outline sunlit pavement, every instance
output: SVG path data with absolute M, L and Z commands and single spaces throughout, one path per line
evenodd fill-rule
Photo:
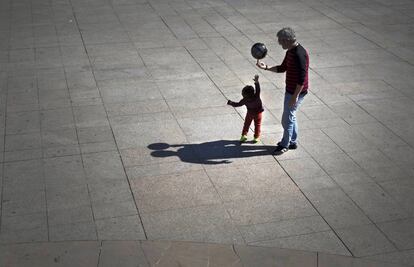
M 388 1 L 270 1 L 236 0 L 225 1 L 109 0 L 0 0 L 0 182 L 1 187 L 0 266 L 380 266 L 414 266 L 414 9 L 414 3 L 408 0 Z M 271 154 L 283 131 L 280 121 L 284 94 L 284 75 L 258 69 L 249 51 L 253 43 L 264 42 L 270 51 L 264 61 L 270 66 L 280 64 L 285 53 L 277 43 L 276 32 L 286 25 L 295 29 L 298 40 L 310 54 L 310 90 L 298 112 L 299 131 L 298 148 L 276 157 Z M 260 74 L 264 110 L 261 143 L 238 144 L 246 107 L 235 109 L 227 105 L 227 99 L 240 100 L 242 86 L 253 83 L 254 74 Z

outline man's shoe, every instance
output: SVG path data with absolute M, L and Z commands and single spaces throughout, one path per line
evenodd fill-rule
M 298 148 L 296 147 L 298 147 L 296 143 L 292 143 L 294 144 L 290 144 L 288 147 L 289 150 L 294 150 Z M 281 144 L 281 142 L 279 142 L 278 141 L 277 146 L 280 146 Z
M 239 141 L 242 143 L 246 142 L 247 140 L 247 136 L 246 135 L 242 135 Z
M 251 141 L 256 144 L 257 143 L 261 140 L 259 138 L 255 138 Z
M 288 151 L 289 149 L 285 147 L 283 147 L 279 145 L 278 145 L 274 151 L 273 152 L 274 155 L 280 155 Z
M 294 144 L 290 144 L 288 147 L 289 150 L 294 150 L 298 148 L 296 147 L 298 147 L 296 143 L 292 143 Z

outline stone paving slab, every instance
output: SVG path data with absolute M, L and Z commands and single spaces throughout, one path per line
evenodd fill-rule
M 176 264 L 232 266 L 383 266 L 360 258 L 413 266 L 414 127 L 413 52 L 413 2 L 405 0 L 336 1 L 326 0 L 302 1 L 212 1 L 106 0 L 14 1 L 0 0 L 0 162 L 0 240 L 3 258 L 8 265 L 7 255 L 17 255 L 17 264 L 30 262 L 42 266 L 51 263 L 70 265 L 72 257 L 84 257 L 83 265 L 135 265 Z M 300 129 L 298 149 L 276 157 L 270 154 L 283 131 L 280 121 L 284 94 L 284 75 L 259 70 L 250 54 L 251 44 L 262 41 L 269 47 L 265 62 L 270 65 L 280 64 L 285 54 L 276 41 L 277 30 L 291 25 L 310 56 L 310 91 L 298 112 Z M 239 100 L 242 86 L 250 84 L 255 73 L 260 75 L 264 108 L 263 130 L 260 144 L 238 144 L 246 108 L 230 108 L 226 99 Z M 42 252 L 67 256 L 41 259 Z M 342 257 L 322 254 L 333 253 L 351 257 Z M 198 244 L 171 241 L 194 241 Z M 188 252 L 198 255 L 189 259 Z
M 208 243 L 160 241 L 111 241 L 36 242 L 38 243 L 15 244 L 6 246 L 1 245 L 0 258 L 1 265 L 6 267 L 43 266 L 160 266 L 218 266 L 241 266 L 245 267 L 262 266 L 277 267 L 288 266 L 319 267 L 342 266 L 369 267 L 403 267 L 409 265 L 401 265 L 390 262 L 386 262 L 320 253 L 296 250 L 255 246 L 235 245 Z

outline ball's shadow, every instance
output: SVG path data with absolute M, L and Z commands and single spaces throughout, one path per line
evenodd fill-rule
M 232 163 L 231 159 L 251 157 L 266 155 L 269 155 L 274 148 L 273 146 L 269 146 L 246 143 L 240 144 L 240 141 L 228 140 L 216 140 L 218 141 L 213 141 L 196 144 L 179 144 L 155 143 L 148 145 L 148 148 L 152 150 L 151 155 L 154 157 L 177 157 L 184 162 L 202 164 L 221 164 Z

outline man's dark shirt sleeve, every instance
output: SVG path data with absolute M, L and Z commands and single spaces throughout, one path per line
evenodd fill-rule
M 307 66 L 306 57 L 306 51 L 302 47 L 298 46 L 295 52 L 295 59 L 297 64 L 296 65 L 298 69 L 299 74 L 298 79 L 298 83 L 299 85 L 303 85 L 305 81 L 306 73 L 306 64 Z
M 277 66 L 276 65 L 276 69 L 277 73 L 281 73 L 286 72 L 287 68 L 287 54 L 286 54 L 284 59 L 281 65 Z

